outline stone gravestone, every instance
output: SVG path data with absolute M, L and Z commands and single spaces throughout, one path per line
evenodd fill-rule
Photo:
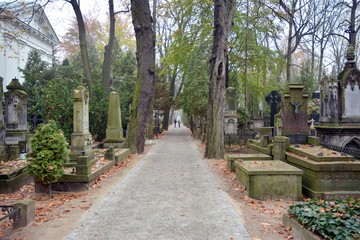
M 308 130 L 308 121 L 307 106 L 308 94 L 303 92 L 304 87 L 299 84 L 289 84 L 289 92 L 283 94 L 282 103 L 281 113 L 281 117 L 283 122 L 282 131 L 282 135 L 289 137 L 292 144 L 303 144 L 307 143 Z
M 281 101 L 281 95 L 276 91 L 271 91 L 265 98 L 266 101 L 270 106 L 271 111 L 270 116 L 270 127 L 275 127 L 275 114 L 277 113 L 277 109 Z M 274 134 L 274 128 L 273 130 L 273 136 Z
M 356 65 L 354 44 L 350 42 L 346 54 L 346 61 L 344 69 L 338 74 L 337 79 L 334 73 L 331 77 L 325 76 L 321 82 L 321 98 L 320 125 L 316 126 L 317 131 L 321 144 L 330 147 L 351 148 L 360 149 L 360 106 L 359 102 L 360 94 L 360 72 Z M 350 33 L 349 39 L 354 38 L 355 33 L 349 28 L 348 33 Z
M 76 163 L 78 156 L 86 157 L 88 159 L 94 159 L 94 154 L 92 148 L 92 136 L 89 130 L 89 94 L 86 90 L 82 84 L 76 88 L 73 92 L 73 99 L 74 103 L 73 116 L 74 114 L 73 123 L 73 132 L 71 135 L 70 160 L 70 163 Z
M 359 85 L 360 87 L 360 71 L 356 68 L 345 73 L 341 80 L 341 83 L 343 91 L 342 97 L 343 101 L 342 106 L 343 111 L 342 114 L 342 118 L 360 118 L 360 106 L 359 102 L 360 90 Z
M 9 159 L 17 159 L 21 152 L 26 152 L 27 148 L 27 139 L 26 137 L 28 133 L 27 110 L 28 94 L 25 92 L 18 79 L 14 78 L 7 87 L 8 91 L 4 93 L 5 97 L 5 125 L 6 129 L 5 140 L 5 145 L 8 147 Z
M 0 101 L 0 161 L 4 161 L 8 158 L 7 154 L 5 150 L 5 127 L 4 120 L 3 107 L 3 103 L 4 102 Z M 0 77 L 0 99 L 3 99 L 3 79 L 4 78 Z
M 105 144 L 105 147 L 109 147 L 111 146 L 116 147 L 120 147 L 124 145 L 126 140 L 123 136 L 123 132 L 121 118 L 120 102 L 119 98 L 119 94 L 115 92 L 111 92 L 109 96 L 108 116 L 107 120 L 106 139 L 104 140 Z
M 224 132 L 228 137 L 228 143 L 236 142 L 237 130 L 237 98 L 236 89 L 232 87 L 228 87 L 225 91 L 225 103 L 224 124 Z M 232 136 L 236 136 L 234 138 L 230 137 Z

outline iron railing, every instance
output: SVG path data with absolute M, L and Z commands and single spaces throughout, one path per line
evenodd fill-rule
M 0 218 L 0 221 L 5 220 L 3 219 L 9 218 L 11 220 L 15 221 L 19 219 L 20 211 L 21 210 L 20 208 L 14 209 L 14 207 L 10 205 L 0 205 L 1 210 L 4 214 L 5 213 L 7 214 L 3 216 Z
M 321 143 L 322 146 L 329 149 L 339 152 L 343 154 L 350 155 L 354 157 L 355 159 L 360 160 L 360 149 L 353 148 L 341 147 L 328 144 Z

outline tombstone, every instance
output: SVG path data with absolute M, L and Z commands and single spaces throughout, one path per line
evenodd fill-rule
M 81 83 L 73 92 L 73 99 L 74 103 L 73 114 L 74 115 L 73 122 L 73 132 L 71 135 L 70 160 L 70 163 L 76 163 L 78 156 L 82 155 L 82 157 L 86 157 L 88 159 L 94 159 L 94 154 L 92 148 L 92 136 L 89 130 L 89 94 Z
M 346 54 L 346 61 L 344 69 L 339 73 L 337 77 L 333 75 L 329 77 L 325 76 L 321 82 L 321 100 L 320 123 L 316 128 L 319 139 L 321 144 L 334 147 L 343 148 L 354 146 L 353 143 L 359 141 L 360 137 L 360 106 L 359 102 L 360 94 L 360 72 L 356 65 L 354 46 L 350 41 Z M 350 35 L 355 33 L 349 30 Z M 355 36 L 350 36 L 349 39 L 353 38 Z
M 237 135 L 237 98 L 236 89 L 232 87 L 228 87 L 225 91 L 225 103 L 224 124 L 224 132 L 227 137 L 228 135 L 228 141 L 229 145 L 233 142 L 234 142 L 238 141 L 235 139 Z M 233 140 L 231 136 L 236 136 Z
M 5 136 L 5 143 L 9 150 L 10 159 L 15 159 L 19 157 L 20 152 L 26 152 L 27 138 L 28 133 L 27 112 L 28 94 L 24 90 L 18 79 L 14 78 L 7 87 L 8 91 L 4 93 L 5 99 L 5 119 L 4 117 L 6 131 Z
M 281 116 L 283 123 L 282 131 L 282 135 L 289 137 L 292 144 L 302 144 L 307 143 L 308 130 L 308 121 L 307 106 L 308 94 L 303 92 L 304 88 L 301 84 L 289 84 L 289 93 L 284 93 L 282 100 Z
M 337 78 L 325 76 L 322 80 L 321 83 L 321 95 L 320 106 L 321 104 L 320 113 L 320 122 L 338 122 L 339 114 L 339 86 L 338 81 L 335 79 Z
M 115 92 L 111 92 L 109 95 L 108 117 L 107 120 L 106 139 L 104 140 L 105 146 L 105 147 L 109 147 L 111 146 L 116 147 L 120 147 L 124 144 L 126 140 L 123 136 L 123 132 L 121 118 L 120 102 L 119 98 L 119 94 Z
M 0 105 L 0 161 L 8 160 L 7 159 L 7 154 L 5 150 L 5 126 L 4 122 L 3 105 L 3 101 L 2 103 L 3 95 L 3 79 L 4 78 L 0 77 L 0 100 L 1 98 Z
M 352 69 L 351 69 L 342 76 L 342 79 L 339 79 L 341 84 L 342 88 L 341 96 L 343 101 L 342 106 L 343 111 L 342 112 L 342 118 L 360 118 L 360 103 L 359 105 L 360 90 L 359 85 L 360 87 L 360 71 L 356 68 Z
M 270 127 L 275 127 L 275 114 L 277 113 L 277 109 L 281 101 L 281 95 L 276 91 L 271 91 L 265 98 L 266 101 L 270 106 L 271 111 L 270 116 Z M 273 136 L 274 134 L 274 129 L 273 131 Z

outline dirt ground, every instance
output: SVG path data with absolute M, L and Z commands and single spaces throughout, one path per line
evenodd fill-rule
M 14 230 L 11 229 L 12 223 L 8 220 L 0 221 L 0 239 L 9 240 L 23 240 L 50 239 L 54 240 L 61 239 L 74 229 L 79 222 L 82 215 L 86 213 L 88 209 L 109 192 L 113 185 L 120 180 L 124 176 L 141 160 L 144 155 L 131 155 L 128 159 L 119 166 L 114 167 L 100 177 L 87 192 L 77 193 L 53 193 L 51 199 L 46 195 L 44 196 L 34 195 L 34 185 L 26 185 L 17 192 L 13 194 L 0 194 L 0 204 L 6 204 L 11 203 L 17 200 L 30 198 L 36 200 L 36 217 L 34 221 L 26 227 Z M 234 205 L 241 209 L 245 221 L 245 225 L 252 239 L 257 240 L 261 239 L 265 240 L 294 239 L 291 235 L 291 229 L 282 226 L 282 214 L 287 211 L 288 207 L 293 202 L 285 201 L 261 201 L 249 198 L 246 193 L 246 189 L 237 182 L 235 174 L 226 171 L 226 160 L 203 160 L 206 161 L 218 179 L 224 191 L 228 193 L 232 200 Z M 199 143 L 199 150 L 203 151 L 204 146 Z

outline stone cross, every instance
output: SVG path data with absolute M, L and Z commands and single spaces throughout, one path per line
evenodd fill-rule
M 279 104 L 281 101 L 281 95 L 276 91 L 271 91 L 265 98 L 266 102 L 270 105 L 271 111 L 270 122 L 270 126 L 273 127 L 275 126 L 275 122 L 274 117 L 277 111 L 277 108 Z
M 310 124 L 310 129 L 315 129 L 314 122 L 316 121 L 312 118 L 310 121 L 311 125 Z

